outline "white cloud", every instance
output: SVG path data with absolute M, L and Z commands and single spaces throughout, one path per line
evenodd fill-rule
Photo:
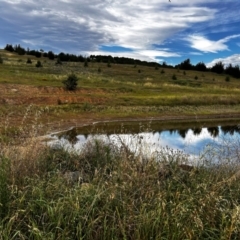
M 229 36 L 217 41 L 214 41 L 210 40 L 203 36 L 198 35 L 194 35 L 188 36 L 190 37 L 186 39 L 189 43 L 190 41 L 190 46 L 193 48 L 203 52 L 210 52 L 215 53 L 219 51 L 229 50 L 227 45 L 225 43 L 234 38 L 239 38 L 240 36 L 240 34 L 236 34 L 236 35 Z
M 64 45 L 69 37 L 73 45 L 81 50 L 96 50 L 98 45 L 102 45 L 110 43 L 136 49 L 151 49 L 151 44 L 159 44 L 179 31 L 184 29 L 193 23 L 202 22 L 212 19 L 215 12 L 215 10 L 204 7 L 195 7 L 187 1 L 175 2 L 170 3 L 166 0 L 151 0 L 147 1 L 135 0 L 120 0 L 116 1 L 106 0 L 92 0 L 89 2 L 82 0 L 43 1 L 23 0 L 2 0 L 1 16 L 7 22 L 12 24 L 18 34 L 19 38 L 33 40 L 39 37 L 44 44 L 48 45 L 50 40 L 53 45 Z M 199 0 L 194 3 L 200 3 L 203 2 Z
M 225 66 L 229 66 L 227 65 L 232 64 L 233 66 L 238 65 L 240 66 L 240 54 L 235 54 L 228 57 L 224 58 L 219 58 L 215 59 L 207 64 L 206 65 L 207 67 L 211 67 L 216 64 L 216 63 L 221 61 Z
M 77 53 L 75 52 L 92 54 L 94 52 L 99 51 L 99 47 L 105 45 L 116 45 L 127 48 L 131 48 L 134 52 L 124 53 L 133 56 L 134 58 L 149 59 L 153 60 L 157 57 L 178 57 L 179 53 L 174 53 L 170 50 L 156 49 L 152 46 L 162 44 L 166 41 L 170 41 L 175 38 L 176 34 L 187 29 L 195 24 L 205 23 L 208 25 L 212 23 L 219 12 L 212 7 L 206 7 L 210 3 L 219 3 L 219 0 L 196 0 L 192 1 L 186 0 L 172 0 L 170 4 L 168 0 L 150 0 L 146 1 L 138 0 L 93 0 L 89 1 L 81 0 L 59 0 L 55 1 L 51 0 L 0 0 L 1 4 L 0 31 L 5 33 L 2 40 L 8 43 L 15 43 L 26 44 L 25 47 L 40 48 L 50 50 L 57 52 L 63 51 Z M 190 40 L 192 47 L 201 51 L 207 49 L 207 51 L 214 52 L 227 49 L 226 41 L 219 41 L 215 42 L 200 36 L 191 36 Z M 228 13 L 220 20 L 225 23 L 232 20 Z M 234 0 L 226 0 L 225 2 L 236 4 Z M 1 25 L 1 18 L 5 22 Z M 200 47 L 204 43 L 206 47 Z
M 169 51 L 163 50 L 135 50 L 137 51 L 127 52 L 121 52 L 115 53 L 117 52 L 104 51 L 100 51 L 84 52 L 84 55 L 110 55 L 114 57 L 116 56 L 119 57 L 127 57 L 135 59 L 139 59 L 145 61 L 156 61 L 160 62 L 164 60 L 162 59 L 156 59 L 156 57 L 179 57 L 181 56 L 177 53 L 174 53 Z

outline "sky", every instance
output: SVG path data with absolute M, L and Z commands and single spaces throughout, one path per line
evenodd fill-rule
M 163 61 L 171 65 L 175 65 L 189 58 L 194 65 L 201 61 L 210 67 L 221 60 L 226 66 L 230 63 L 234 65 L 240 65 L 240 0 L 170 0 L 124 0 L 37 0 L 0 0 L 0 48 L 4 48 L 8 44 L 19 44 L 23 47 L 37 50 L 52 51 L 56 53 L 63 52 L 86 56 L 91 55 L 103 55 L 122 56 L 137 59 L 162 63 Z

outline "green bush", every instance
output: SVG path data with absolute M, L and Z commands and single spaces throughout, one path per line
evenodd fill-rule
M 195 80 L 198 80 L 198 76 L 195 76 Z
M 28 58 L 26 62 L 28 64 L 32 64 L 32 62 L 30 58 Z
M 88 62 L 86 58 L 84 62 L 84 67 L 88 67 Z
M 0 64 L 3 64 L 3 59 L 0 54 Z
M 172 80 L 177 80 L 177 78 L 175 74 L 174 75 L 173 73 Z
M 37 61 L 36 65 L 34 66 L 39 67 L 43 67 L 42 63 L 40 62 L 42 61 Z
M 228 75 L 225 79 L 226 82 L 229 82 L 230 81 L 230 77 Z
M 73 73 L 69 75 L 67 79 L 62 82 L 64 85 L 66 89 L 66 90 L 70 90 L 71 91 L 76 90 L 77 87 L 78 77 L 74 74 Z
M 58 58 L 55 64 L 58 65 L 62 65 L 62 63 L 60 59 Z

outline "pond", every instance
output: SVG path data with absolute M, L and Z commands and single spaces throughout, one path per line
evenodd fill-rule
M 62 146 L 80 151 L 83 147 L 85 143 L 92 139 L 100 139 L 104 141 L 114 143 L 119 145 L 123 144 L 129 147 L 133 152 L 138 153 L 141 151 L 149 155 L 150 155 L 159 150 L 165 148 L 183 152 L 192 158 L 201 156 L 210 159 L 218 159 L 218 161 L 228 161 L 229 159 L 239 161 L 240 157 L 240 125 L 238 125 L 239 121 L 224 121 L 214 122 L 205 120 L 192 122 L 183 121 L 179 122 L 165 122 L 161 121 L 143 122 L 113 122 L 97 123 L 92 125 L 79 128 L 75 128 L 55 135 L 52 135 L 53 139 L 50 143 L 54 146 Z

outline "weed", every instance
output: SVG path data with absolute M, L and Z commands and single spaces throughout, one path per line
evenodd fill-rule
M 83 111 L 87 112 L 91 111 L 93 107 L 92 104 L 91 104 L 87 102 L 85 102 L 82 107 Z
M 8 212 L 10 197 L 8 186 L 9 184 L 10 166 L 10 160 L 5 157 L 4 156 L 0 155 L 0 221 L 3 220 L 8 213 Z
M 26 62 L 28 64 L 32 64 L 32 62 L 30 58 L 28 58 Z
M 172 80 L 177 80 L 177 78 L 175 74 L 172 75 Z
M 230 81 L 230 77 L 228 75 L 225 79 L 226 82 L 229 82 Z
M 84 67 L 88 67 L 88 60 L 86 58 L 84 62 Z
M 42 63 L 40 63 L 42 62 L 38 60 L 35 66 L 38 68 L 43 67 Z

